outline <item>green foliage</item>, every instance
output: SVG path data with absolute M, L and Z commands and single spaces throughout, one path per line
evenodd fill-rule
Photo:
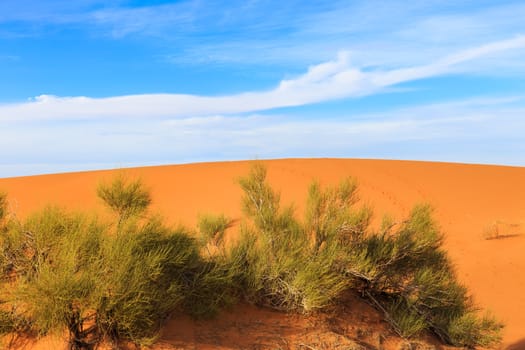
M 231 254 L 243 261 L 246 269 L 240 281 L 247 300 L 279 309 L 305 311 L 324 308 L 338 298 L 341 292 L 349 288 L 358 291 L 381 310 L 396 332 L 405 338 L 415 336 L 426 330 L 432 331 L 446 343 L 463 346 L 487 345 L 499 341 L 501 324 L 489 318 L 478 318 L 466 288 L 458 282 L 448 257 L 442 247 L 443 237 L 432 216 L 432 209 L 427 205 L 416 205 L 404 222 L 396 223 L 385 217 L 380 231 L 375 232 L 368 229 L 373 212 L 366 206 L 357 209 L 357 186 L 354 180 L 346 179 L 337 186 L 324 189 L 316 182 L 311 185 L 307 202 L 304 224 L 295 218 L 291 207 L 280 208 L 280 195 L 266 183 L 266 169 L 259 164 L 253 167 L 248 177 L 241 179 L 240 183 L 244 192 L 243 209 L 252 222 L 241 226 L 241 237 Z
M 244 191 L 243 206 L 245 213 L 252 222 L 241 227 L 241 237 L 233 249 L 231 254 L 238 260 L 243 260 L 245 268 L 241 281 L 246 298 L 253 302 L 281 310 L 292 310 L 304 312 L 323 308 L 331 304 L 347 286 L 347 279 L 334 269 L 340 249 L 338 241 L 329 238 L 350 223 L 342 218 L 350 217 L 345 209 L 351 207 L 355 186 L 350 182 L 345 182 L 336 190 L 324 192 L 316 185 L 313 187 L 307 213 L 308 218 L 305 224 L 296 219 L 292 207 L 280 208 L 280 195 L 271 188 L 266 181 L 266 169 L 257 163 L 247 177 L 240 180 L 240 185 Z M 333 222 L 331 215 L 336 218 L 337 222 Z M 336 207 L 342 207 L 338 213 Z
M 107 206 L 117 214 L 119 218 L 119 223 L 127 219 L 141 214 L 145 212 L 151 203 L 151 196 L 148 190 L 145 189 L 143 184 L 139 179 L 131 181 L 122 175 L 115 177 L 111 183 L 101 183 L 97 189 L 97 193 Z
M 0 236 L 2 255 L 2 268 L 14 287 L 6 298 L 9 304 L 19 306 L 16 316 L 26 319 L 32 331 L 43 334 L 68 330 L 71 349 L 89 349 L 105 338 L 117 343 L 124 339 L 141 345 L 149 345 L 155 340 L 163 323 L 174 311 L 183 309 L 195 316 L 207 316 L 234 302 L 237 289 L 236 283 L 240 268 L 238 262 L 223 255 L 203 257 L 199 254 L 200 246 L 184 227 L 172 228 L 165 225 L 160 217 L 140 217 L 146 201 L 139 200 L 135 205 L 133 198 L 149 198 L 149 194 L 134 195 L 140 192 L 136 184 L 130 187 L 126 179 L 118 178 L 110 189 L 115 198 L 127 198 L 124 205 L 115 207 L 120 211 L 117 225 L 85 214 L 70 213 L 55 207 L 49 207 L 29 217 L 23 222 L 12 221 L 7 227 L 5 235 Z M 224 235 L 226 217 L 218 215 L 203 226 L 203 231 L 212 227 L 216 232 L 210 238 L 218 242 L 217 234 Z M 129 193 L 121 196 L 118 192 Z
M 210 243 L 216 246 L 222 244 L 224 239 L 225 232 L 232 224 L 232 220 L 222 214 L 219 215 L 206 214 L 199 217 L 198 225 L 201 241 L 204 243 Z
M 5 193 L 1 192 L 0 193 L 0 224 L 3 222 L 7 214 L 7 196 Z
M 236 302 L 239 292 L 238 277 L 243 269 L 239 261 L 223 256 L 215 256 L 211 258 L 202 260 L 193 268 L 188 276 L 187 285 L 185 292 L 184 308 L 187 313 L 197 318 L 205 318 L 215 316 L 222 308 L 232 305 Z
M 38 272 L 40 267 L 46 264 L 57 264 L 57 259 L 66 253 L 63 245 L 70 242 L 74 239 L 81 239 L 75 235 L 81 235 L 86 232 L 101 230 L 95 219 L 82 214 L 68 213 L 57 207 L 48 207 L 39 212 L 31 215 L 22 223 L 15 221 L 10 222 L 6 229 L 6 233 L 1 237 L 2 261 L 4 271 L 25 277 L 29 279 Z M 89 254 L 84 251 L 95 248 L 87 244 L 80 248 L 82 258 Z
M 385 220 L 380 232 L 361 235 L 348 246 L 345 267 L 346 273 L 357 281 L 353 285 L 382 309 L 395 330 L 402 336 L 413 336 L 425 329 L 431 330 L 445 342 L 454 345 L 470 346 L 483 345 L 471 338 L 470 342 L 452 334 L 451 330 L 463 326 L 465 315 L 472 315 L 467 319 L 472 321 L 472 327 L 482 334 L 498 334 L 499 329 L 496 323 L 483 322 L 475 317 L 473 305 L 465 287 L 459 283 L 446 253 L 442 248 L 443 237 L 432 217 L 432 209 L 427 205 L 419 205 L 414 207 L 408 218 L 400 224 L 393 224 L 389 219 Z M 497 340 L 498 336 L 491 336 L 487 339 Z
M 162 323 L 184 299 L 185 279 L 186 272 L 198 258 L 197 246 L 184 229 L 171 230 L 163 225 L 159 219 L 154 218 L 141 225 L 137 221 L 127 222 L 119 235 L 105 237 L 101 250 L 103 259 L 101 287 L 97 288 L 96 299 L 97 325 L 101 333 L 115 340 L 126 339 L 142 345 L 150 344 L 156 337 Z
M 200 216 L 198 222 L 198 233 L 199 243 L 206 253 L 200 256 L 198 263 L 194 264 L 187 278 L 188 287 L 185 291 L 186 297 L 184 303 L 185 311 L 197 318 L 202 318 L 214 316 L 223 308 L 235 303 L 239 293 L 238 278 L 243 269 L 242 262 L 229 254 L 225 249 L 224 237 L 227 229 L 231 227 L 233 221 L 223 214 L 216 215 L 206 214 Z
M 404 337 L 409 338 L 417 335 L 427 327 L 425 319 L 414 311 L 412 305 L 408 304 L 408 301 L 402 298 L 398 298 L 389 301 L 385 303 L 385 309 L 387 317 L 387 321 L 394 327 L 397 333 Z
M 503 324 L 497 321 L 493 316 L 486 314 L 481 317 L 472 312 L 470 312 L 454 319 L 449 325 L 448 332 L 450 336 L 452 343 L 458 346 L 463 346 L 472 348 L 476 346 L 480 346 L 487 347 L 492 345 L 501 341 L 501 329 L 503 328 Z
M 24 320 L 17 316 L 13 311 L 9 311 L 0 309 L 0 336 L 21 330 L 25 327 Z
M 98 285 L 100 262 L 97 255 L 101 237 L 104 232 L 104 227 L 98 223 L 97 219 L 86 215 L 66 212 L 57 208 L 49 207 L 30 217 L 24 223 L 11 226 L 7 233 L 3 247 L 5 256 L 9 256 L 10 274 L 15 276 L 14 290 L 9 299 L 13 305 L 20 305 L 20 316 L 27 320 L 33 331 L 42 334 L 50 332 L 61 332 L 65 327 L 70 332 L 71 348 L 77 349 L 87 344 L 84 334 L 84 322 L 89 319 L 92 308 L 92 294 Z
M 353 208 L 358 199 L 357 194 L 357 182 L 351 178 L 342 180 L 338 187 L 322 189 L 318 182 L 313 182 L 309 190 L 307 201 L 305 217 L 305 229 L 313 234 L 316 250 L 324 243 L 331 242 L 335 239 L 340 240 L 344 235 L 348 239 L 352 239 L 353 236 L 362 232 L 367 228 L 372 215 L 371 209 L 365 206 L 360 209 Z

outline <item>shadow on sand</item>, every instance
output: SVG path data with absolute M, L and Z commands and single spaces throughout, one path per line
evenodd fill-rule
M 506 350 L 525 350 L 525 338 L 511 344 L 504 349 Z

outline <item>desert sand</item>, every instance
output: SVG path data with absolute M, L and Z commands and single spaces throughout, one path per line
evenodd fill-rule
M 503 342 L 504 348 L 525 349 L 525 222 L 525 168 L 517 167 L 402 161 L 339 159 L 287 159 L 267 161 L 269 183 L 281 191 L 283 203 L 294 203 L 299 214 L 302 210 L 308 184 L 315 178 L 323 184 L 335 184 L 343 177 L 352 176 L 358 179 L 360 198 L 374 207 L 376 218 L 387 212 L 396 217 L 406 214 L 415 203 L 428 202 L 435 208 L 435 216 L 445 234 L 446 248 L 457 267 L 458 276 L 468 287 L 480 307 L 491 311 L 506 324 Z M 140 176 L 153 193 L 152 211 L 162 213 L 170 222 L 194 225 L 199 213 L 223 213 L 235 219 L 240 217 L 240 205 L 241 191 L 236 181 L 248 172 L 250 161 L 148 167 L 109 171 L 97 171 L 0 179 L 0 190 L 8 192 L 12 211 L 21 217 L 49 203 L 58 204 L 71 209 L 104 210 L 95 193 L 97 183 L 110 178 L 115 171 L 123 171 L 131 176 Z M 172 327 L 186 330 L 187 341 L 194 341 L 199 336 L 191 333 L 199 332 L 206 324 L 177 318 L 171 323 Z M 250 312 L 260 312 L 250 320 L 272 318 L 269 312 L 242 305 L 244 321 Z M 170 331 L 165 331 L 161 343 L 174 344 L 185 339 L 171 339 Z M 221 316 L 224 322 L 242 323 L 229 312 Z M 209 328 L 220 323 L 220 319 L 208 322 Z

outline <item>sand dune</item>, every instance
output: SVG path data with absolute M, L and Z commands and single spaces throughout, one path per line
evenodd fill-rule
M 515 349 L 525 348 L 525 210 L 525 168 L 403 161 L 319 159 L 288 159 L 267 161 L 269 181 L 281 191 L 283 203 L 295 202 L 298 212 L 302 210 L 308 184 L 314 179 L 326 184 L 333 183 L 346 176 L 356 176 L 360 185 L 360 197 L 371 204 L 378 216 L 386 212 L 396 215 L 405 215 L 416 202 L 430 202 L 436 210 L 436 217 L 446 235 L 446 247 L 457 267 L 460 278 L 470 289 L 479 305 L 490 310 L 505 323 L 504 344 Z M 220 212 L 234 218 L 239 217 L 241 192 L 235 180 L 247 173 L 251 162 L 224 162 L 138 168 L 124 170 L 132 176 L 140 176 L 151 189 L 154 201 L 152 209 L 165 215 L 170 221 L 193 225 L 199 213 Z M 101 203 L 96 199 L 95 190 L 99 181 L 111 177 L 112 170 L 27 177 L 0 179 L 0 189 L 8 192 L 12 208 L 20 217 L 50 202 L 76 209 L 101 210 Z

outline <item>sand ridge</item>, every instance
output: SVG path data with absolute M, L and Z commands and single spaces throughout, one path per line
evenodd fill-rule
M 504 345 L 517 344 L 513 349 L 524 348 L 525 336 L 525 253 L 525 168 L 481 165 L 402 161 L 347 159 L 285 159 L 264 161 L 268 168 L 268 179 L 275 188 L 280 190 L 283 203 L 295 203 L 298 212 L 302 212 L 308 184 L 315 178 L 323 184 L 334 184 L 346 176 L 357 177 L 361 198 L 372 205 L 377 215 L 387 212 L 395 216 L 406 215 L 414 203 L 429 202 L 435 209 L 435 215 L 446 236 L 446 247 L 456 265 L 460 279 L 469 287 L 479 305 L 490 310 L 505 323 Z M 152 210 L 160 212 L 170 221 L 194 225 L 199 213 L 223 213 L 233 218 L 239 218 L 241 192 L 236 180 L 248 172 L 251 161 L 240 161 L 135 168 L 123 170 L 130 176 L 139 176 L 152 191 L 153 199 Z M 0 190 L 8 191 L 11 208 L 22 217 L 48 203 L 54 203 L 73 209 L 102 210 L 102 205 L 95 195 L 96 185 L 104 179 L 109 179 L 115 171 L 84 172 L 0 179 Z M 494 239 L 487 239 L 487 232 L 491 233 Z

